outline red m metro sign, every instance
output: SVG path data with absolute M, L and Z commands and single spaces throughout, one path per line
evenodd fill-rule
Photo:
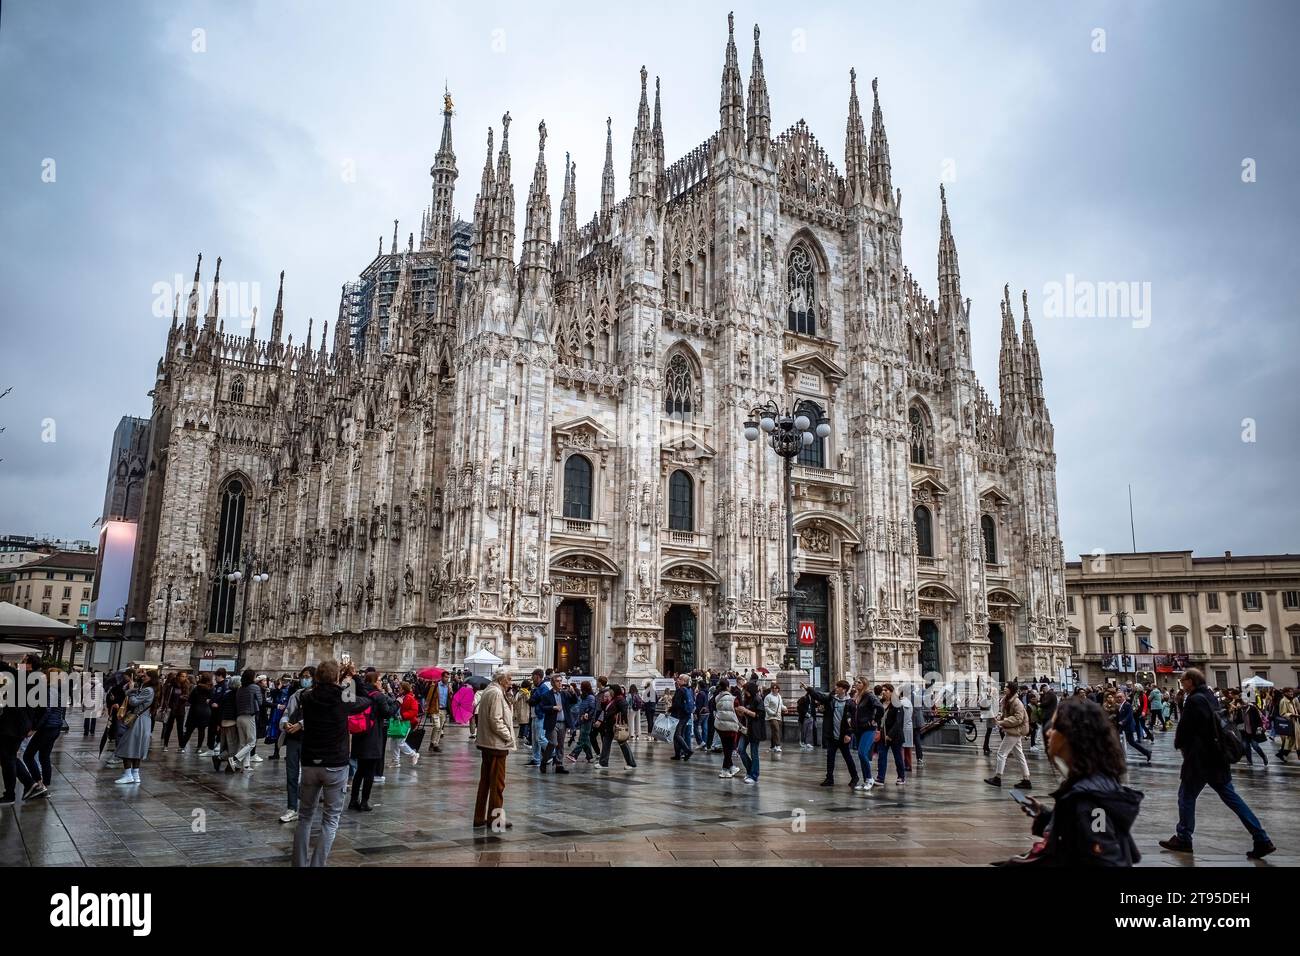
M 798 625 L 798 637 L 800 645 L 811 645 L 815 644 L 815 623 L 812 621 L 800 621 Z

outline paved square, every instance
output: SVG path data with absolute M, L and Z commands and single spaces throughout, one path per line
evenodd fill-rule
M 926 761 L 901 789 L 891 781 L 867 795 L 850 792 L 844 776 L 832 791 L 822 787 L 824 752 L 802 753 L 795 744 L 774 760 L 764 753 L 758 786 L 718 778 L 720 755 L 699 753 L 687 763 L 672 762 L 670 745 L 636 743 L 637 771 L 625 774 L 615 754 L 608 774 L 596 774 L 581 760 L 569 776 L 537 775 L 522 751 L 510 758 L 505 805 L 514 830 L 499 836 L 476 837 L 469 823 L 480 761 L 463 727 L 451 729 L 441 754 L 424 753 L 417 768 L 386 769 L 386 783 L 375 785 L 372 813 L 345 812 L 330 863 L 336 865 L 506 866 L 544 863 L 599 865 L 981 865 L 1019 853 L 1030 845 L 1028 822 L 1007 794 L 982 784 L 993 762 L 979 755 L 979 744 L 928 748 Z M 100 764 L 93 742 L 74 730 L 58 746 L 50 797 L 0 812 L 0 865 L 288 865 L 294 825 L 277 822 L 285 807 L 284 764 L 266 759 L 251 775 L 214 773 L 210 759 L 153 750 L 138 787 L 115 786 L 118 772 Z M 1294 812 L 1300 764 L 1235 770 L 1235 783 L 1281 849 L 1267 861 L 1256 865 L 1244 859 L 1251 840 L 1228 810 L 1208 791 L 1198 805 L 1197 851 L 1194 859 L 1162 851 L 1155 843 L 1173 832 L 1178 765 L 1171 732 L 1157 735 L 1155 765 L 1133 767 L 1130 783 L 1147 794 L 1134 832 L 1146 866 L 1295 865 L 1300 862 L 1300 825 Z M 1056 785 L 1042 753 L 1030 755 L 1036 794 L 1043 795 Z M 193 832 L 196 811 L 202 811 L 206 832 Z M 803 832 L 793 824 L 802 810 Z

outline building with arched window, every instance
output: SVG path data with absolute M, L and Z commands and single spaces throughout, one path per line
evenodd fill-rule
M 769 100 L 759 35 L 730 22 L 718 42 L 723 72 L 717 128 L 678 158 L 664 154 L 664 129 L 675 117 L 646 70 L 620 79 L 628 112 L 586 133 L 605 146 L 602 169 L 578 171 L 541 117 L 503 100 L 485 146 L 454 146 L 452 94 L 446 94 L 429 186 L 355 277 L 342 276 L 338 318 L 317 332 L 282 277 L 270 324 L 239 334 L 223 289 L 218 265 L 205 303 L 200 268 L 164 344 L 153 385 L 152 430 L 139 531 L 148 656 L 160 655 L 164 625 L 172 660 L 230 660 L 280 672 L 331 655 L 390 669 L 457 665 L 484 647 L 521 673 L 535 666 L 573 668 L 631 681 L 686 667 L 800 669 L 822 687 L 846 673 L 884 679 L 926 668 L 992 677 L 1057 672 L 1071 656 L 1065 618 L 1054 610 L 1064 595 L 1052 430 L 1026 296 L 1014 317 L 1009 287 L 1002 296 L 999 382 L 985 390 L 971 365 L 972 305 L 963 294 L 947 194 L 913 199 L 908 207 L 939 220 L 938 274 L 926 283 L 902 261 L 902 213 L 893 180 L 882 90 L 842 63 L 846 122 L 823 141 L 799 116 L 799 103 L 827 92 L 799 82 Z M 785 462 L 742 432 L 752 407 L 767 399 L 815 410 L 831 428 L 790 460 L 788 535 Z M 152 613 L 153 596 L 171 580 L 193 597 L 165 624 Z M 807 640 L 786 629 L 791 598 Z M 250 572 L 232 580 L 218 570 L 233 564 Z

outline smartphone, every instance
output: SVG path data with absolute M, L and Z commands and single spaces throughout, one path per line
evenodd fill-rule
M 1019 789 L 1011 788 L 1009 792 L 1011 797 L 1019 804 L 1028 811 L 1034 812 L 1034 803 L 1029 796 Z

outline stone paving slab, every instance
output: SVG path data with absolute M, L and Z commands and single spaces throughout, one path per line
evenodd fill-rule
M 1006 793 L 981 783 L 993 767 L 976 746 L 935 748 L 901 788 L 891 780 L 867 794 L 852 792 L 842 776 L 834 788 L 819 788 L 825 765 L 823 752 L 764 755 L 757 786 L 717 778 L 721 755 L 700 753 L 687 763 L 670 761 L 670 746 L 636 742 L 637 771 L 597 774 L 581 762 L 567 775 L 538 775 L 522 752 L 509 759 L 505 807 L 515 829 L 500 835 L 474 833 L 469 824 L 480 761 L 463 728 L 454 728 L 439 754 L 425 753 L 417 767 L 387 768 L 385 782 L 374 786 L 371 814 L 345 812 L 330 862 L 337 866 L 683 866 L 835 866 L 904 865 L 981 866 L 1023 851 L 1032 843 L 1027 820 Z M 94 752 L 98 741 L 66 734 L 55 750 L 51 796 L 0 812 L 0 866 L 288 866 L 294 826 L 278 823 L 285 796 L 284 764 L 267 758 L 250 775 L 215 772 L 210 759 L 153 750 L 138 787 L 113 784 L 119 772 L 105 765 Z M 1293 812 L 1300 764 L 1243 767 L 1234 773 L 1235 783 L 1282 849 L 1263 864 L 1245 860 L 1250 837 L 1208 790 L 1198 804 L 1197 854 L 1193 858 L 1161 851 L 1156 841 L 1173 833 L 1179 765 L 1170 733 L 1158 736 L 1153 766 L 1133 766 L 1129 783 L 1146 794 L 1135 833 L 1146 866 L 1280 866 L 1300 864 L 1300 823 Z M 1042 753 L 1029 756 L 1039 798 L 1056 786 Z

